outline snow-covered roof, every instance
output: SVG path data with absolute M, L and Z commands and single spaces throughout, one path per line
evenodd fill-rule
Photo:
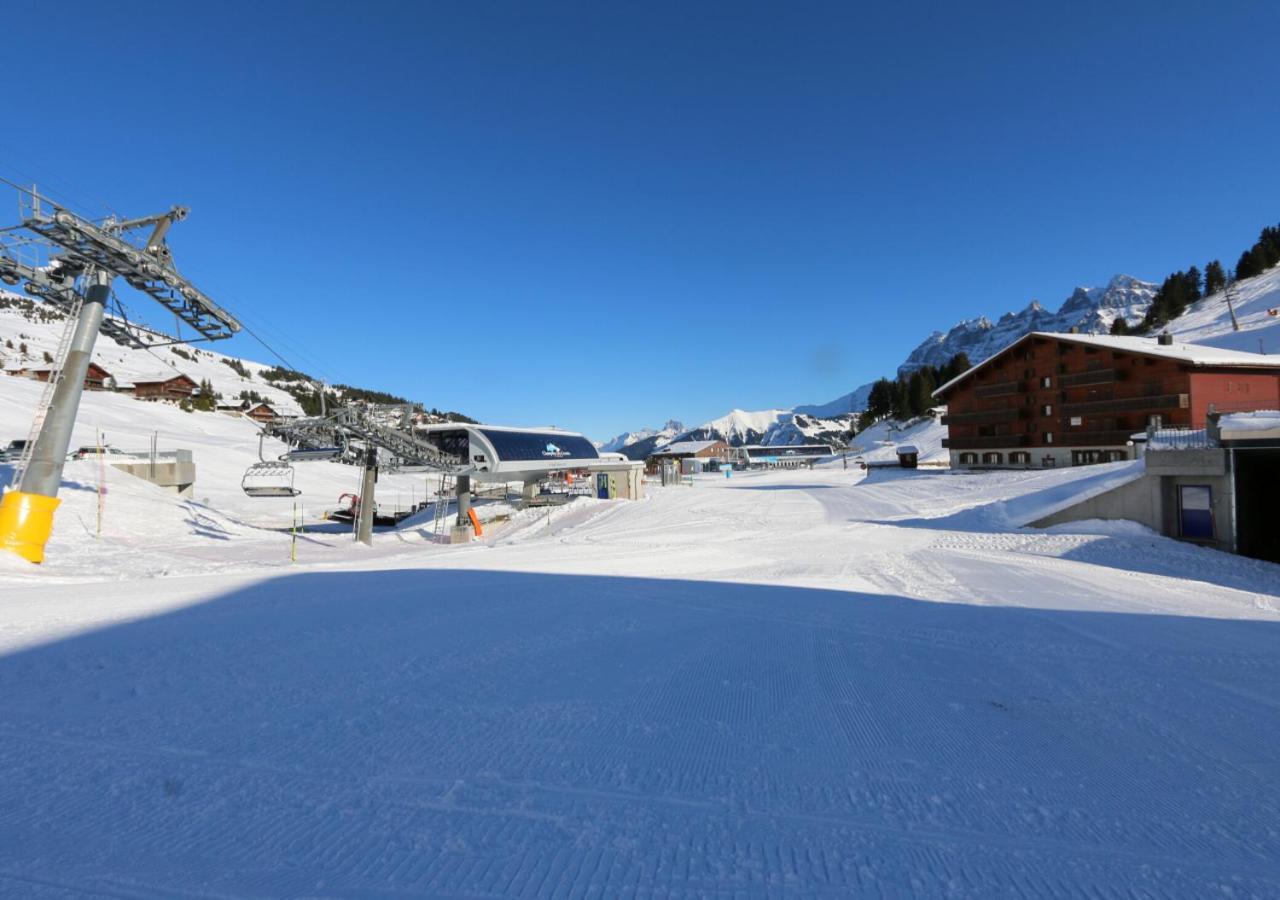
M 936 389 L 931 396 L 938 397 L 1010 349 L 1034 338 L 1043 338 L 1092 346 L 1135 354 L 1172 359 L 1195 366 L 1264 367 L 1280 369 L 1280 355 L 1267 355 L 1182 342 L 1162 344 L 1154 337 L 1041 332 L 1030 332 Z
M 1243 412 L 1226 414 L 1221 417 L 1219 424 L 1223 439 L 1249 440 L 1263 438 L 1280 438 L 1280 410 L 1260 410 L 1251 412 Z
M 722 442 L 713 440 L 705 441 L 682 441 L 669 444 L 654 452 L 657 455 L 695 454 Z
M 173 370 L 158 370 L 133 375 L 129 380 L 132 385 L 142 384 L 161 383 L 171 381 L 180 378 L 186 378 L 194 383 L 195 380 L 181 372 Z

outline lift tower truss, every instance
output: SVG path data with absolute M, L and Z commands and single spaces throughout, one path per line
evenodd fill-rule
M 145 346 L 124 322 L 105 313 L 116 277 L 153 299 L 206 340 L 228 339 L 242 328 L 236 319 L 178 273 L 165 239 L 171 225 L 186 218 L 188 209 L 177 205 L 165 213 L 136 219 L 91 221 L 46 200 L 33 190 L 19 192 L 20 207 L 24 211 L 21 224 L 0 230 L 0 282 L 22 286 L 26 294 L 54 305 L 71 318 L 21 461 L 16 469 L 12 487 L 0 500 L 0 546 L 33 562 L 43 562 L 45 545 L 51 533 L 61 476 L 96 338 L 100 331 L 123 345 Z M 150 232 L 140 241 L 136 234 L 143 228 Z

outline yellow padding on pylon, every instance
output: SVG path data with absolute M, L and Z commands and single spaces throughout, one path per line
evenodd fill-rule
M 56 498 L 10 490 L 0 498 L 0 547 L 15 553 L 33 563 L 42 563 L 44 556 L 44 548 L 51 534 L 53 523 L 53 514 L 61 501 Z

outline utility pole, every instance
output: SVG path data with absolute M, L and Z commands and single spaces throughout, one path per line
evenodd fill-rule
M 1233 302 L 1233 291 L 1234 279 L 1228 279 L 1224 287 L 1225 298 L 1229 309 L 1233 330 L 1237 332 L 1240 330 L 1234 309 Z

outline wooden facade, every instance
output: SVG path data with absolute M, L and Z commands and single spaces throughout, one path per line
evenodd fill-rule
M 84 390 L 103 390 L 107 388 L 112 375 L 96 363 L 90 363 L 84 381 Z M 52 369 L 48 368 L 39 369 L 27 368 L 12 370 L 10 374 L 42 382 L 48 382 L 52 375 Z
M 274 409 L 265 403 L 259 403 L 245 412 L 246 416 L 260 423 L 267 424 L 276 421 L 278 415 Z
M 179 374 L 171 378 L 162 380 L 142 381 L 135 381 L 133 388 L 134 396 L 139 399 L 179 401 L 191 398 L 199 388 L 198 384 L 188 376 Z
M 1122 460 L 1132 456 L 1131 437 L 1151 425 L 1163 428 L 1203 428 L 1211 404 L 1219 411 L 1268 408 L 1280 406 L 1280 367 L 1241 360 L 1210 365 L 1143 350 L 1144 343 L 1159 347 L 1155 339 L 1122 338 L 1110 343 L 1094 337 L 1037 333 L 1025 336 L 934 394 L 949 406 L 943 422 L 948 428 L 947 446 L 953 466 L 1051 467 Z

